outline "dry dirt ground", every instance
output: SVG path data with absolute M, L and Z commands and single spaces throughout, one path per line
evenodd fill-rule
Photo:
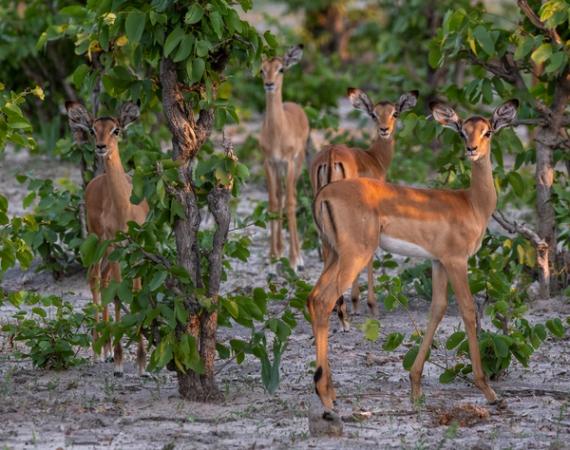
M 281 386 L 273 396 L 262 389 L 259 363 L 250 357 L 241 365 L 219 363 L 218 383 L 224 394 L 224 401 L 217 404 L 201 404 L 184 401 L 178 396 L 175 377 L 163 370 L 154 380 L 136 377 L 131 353 L 124 378 L 113 378 L 111 363 L 90 363 L 62 372 L 35 369 L 28 362 L 15 360 L 0 339 L 0 448 L 34 448 L 43 449 L 70 448 L 157 449 L 303 448 L 508 449 L 570 449 L 570 338 L 555 341 L 550 338 L 533 357 L 527 369 L 515 363 L 503 378 L 491 384 L 505 400 L 505 408 L 487 406 L 477 390 L 465 381 L 456 381 L 448 385 L 439 384 L 438 377 L 442 369 L 428 362 L 424 375 L 425 404 L 414 407 L 409 400 L 409 382 L 401 363 L 406 347 L 390 353 L 382 351 L 381 344 L 365 341 L 358 326 L 366 316 L 355 317 L 350 333 L 341 332 L 336 316 L 331 321 L 331 363 L 339 397 L 338 410 L 344 421 L 344 435 L 339 438 L 314 438 L 309 435 L 307 415 L 309 404 L 314 400 L 311 363 L 315 358 L 310 326 L 301 317 L 283 359 Z M 32 171 L 48 177 L 77 177 L 76 168 L 42 158 L 30 158 L 23 154 L 7 153 L 0 166 L 0 191 L 9 197 L 16 214 L 24 194 L 12 178 L 16 172 Z M 90 299 L 84 272 L 55 283 L 49 274 L 12 270 L 4 276 L 4 289 L 25 289 L 62 295 L 80 308 Z M 267 264 L 267 232 L 252 228 L 246 231 L 253 237 L 252 258 L 247 264 L 236 264 L 225 289 L 241 286 L 264 286 L 269 268 Z M 408 313 L 401 311 L 387 313 L 381 310 L 382 334 L 398 330 L 409 334 L 412 328 Z M 542 322 L 554 314 L 553 305 L 570 313 L 568 298 L 532 303 L 529 320 Z M 266 198 L 260 185 L 246 186 L 237 214 L 246 214 L 253 203 Z M 442 340 L 461 324 L 453 301 L 437 335 Z M 321 268 L 316 252 L 305 255 L 307 267 L 302 276 L 313 283 L 318 276 Z M 420 326 L 425 326 L 428 302 L 412 298 L 410 313 Z M 441 348 L 432 352 L 432 361 L 444 366 L 451 357 Z M 218 338 L 223 341 L 242 331 L 221 329 Z M 0 321 L 8 320 L 11 311 L 6 306 L 0 313 Z

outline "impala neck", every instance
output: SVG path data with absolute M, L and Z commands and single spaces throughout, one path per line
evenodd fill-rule
M 387 173 L 393 158 L 394 153 L 395 141 L 392 135 L 389 139 L 384 139 L 377 136 L 375 140 L 370 147 L 369 152 L 378 162 L 384 171 L 384 173 Z
M 266 92 L 266 117 L 265 119 L 269 127 L 274 130 L 280 127 L 284 121 L 284 117 L 285 115 L 283 107 L 282 96 L 281 88 L 277 88 L 274 92 Z
M 122 218 L 126 218 L 131 207 L 130 197 L 132 191 L 132 187 L 128 180 L 121 161 L 118 147 L 116 143 L 105 158 L 105 174 L 113 204 L 116 209 L 116 216 Z M 121 220 L 120 223 L 126 223 L 126 220 Z
M 471 201 L 475 209 L 487 220 L 491 215 L 495 209 L 497 201 L 497 196 L 494 184 L 490 152 L 486 156 L 472 163 L 472 176 L 471 185 L 469 189 L 471 196 Z

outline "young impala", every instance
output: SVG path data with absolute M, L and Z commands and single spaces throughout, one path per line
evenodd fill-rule
M 296 182 L 301 173 L 309 131 L 309 123 L 303 108 L 294 103 L 282 101 L 283 73 L 301 60 L 303 47 L 299 45 L 290 48 L 283 57 L 276 57 L 262 62 L 262 75 L 266 97 L 266 111 L 261 129 L 260 143 L 265 159 L 264 166 L 267 178 L 267 185 L 269 197 L 269 212 L 278 214 L 279 219 L 271 221 L 270 246 L 270 258 L 280 258 L 283 252 L 282 233 L 283 185 L 285 185 L 285 199 L 290 241 L 289 250 L 289 263 L 294 270 L 302 270 L 304 265 L 299 243 L 296 218 Z
M 476 313 L 468 282 L 468 258 L 479 250 L 489 219 L 496 205 L 497 198 L 493 180 L 490 150 L 492 135 L 515 120 L 518 104 L 517 100 L 510 100 L 496 109 L 490 120 L 477 116 L 462 121 L 451 107 L 443 103 L 430 104 L 433 116 L 440 124 L 458 132 L 464 141 L 468 157 L 472 164 L 472 178 L 470 188 L 461 190 L 421 189 L 394 185 L 367 178 L 357 178 L 335 182 L 324 187 L 317 195 L 314 204 L 314 217 L 329 254 L 324 270 L 307 300 L 316 342 L 317 367 L 314 377 L 316 391 L 325 409 L 324 419 L 334 419 L 332 411 L 335 395 L 328 359 L 328 321 L 337 299 L 350 285 L 369 260 L 378 246 L 391 253 L 432 259 L 433 292 L 428 325 L 418 353 L 410 372 L 412 400 L 421 397 L 421 377 L 425 360 L 437 327 L 447 309 L 447 287 L 449 279 L 454 290 L 467 334 L 475 384 L 483 393 L 489 402 L 495 402 L 498 398 L 487 382 L 482 366 L 476 333 Z
M 82 104 L 67 101 L 66 105 L 71 131 L 83 130 L 92 135 L 95 142 L 95 153 L 104 160 L 105 172 L 91 180 L 85 189 L 85 199 L 88 231 L 97 235 L 101 241 L 114 239 L 118 231 L 126 231 L 129 220 L 142 224 L 145 220 L 149 209 L 146 199 L 136 205 L 130 202 L 132 187 L 130 178 L 125 172 L 119 155 L 118 140 L 123 130 L 139 117 L 139 107 L 132 103 L 126 103 L 122 107 L 118 118 L 108 117 L 100 117 L 94 120 Z M 89 268 L 89 283 L 95 305 L 99 305 L 101 299 L 100 288 L 108 286 L 110 279 L 121 282 L 120 266 L 118 262 L 110 262 L 106 258 Z M 123 376 L 123 354 L 120 341 L 117 341 L 113 350 L 114 376 Z M 139 374 L 143 374 L 145 367 L 145 352 L 141 335 L 138 342 L 137 362 Z M 115 298 L 115 321 L 120 320 L 120 301 Z M 110 354 L 111 342 L 104 345 L 103 358 L 107 359 Z M 103 308 L 103 320 L 107 321 L 109 316 L 106 304 Z M 136 291 L 140 289 L 140 280 L 136 279 L 133 286 Z M 99 337 L 94 327 L 93 336 L 94 342 Z M 95 317 L 96 324 L 99 320 L 98 310 Z
M 325 185 L 338 180 L 359 177 L 367 177 L 384 180 L 392 160 L 395 146 L 395 133 L 398 117 L 402 112 L 412 109 L 417 103 L 418 91 L 412 91 L 402 94 L 396 104 L 386 101 L 382 101 L 374 105 L 366 93 L 359 89 L 349 88 L 347 94 L 354 108 L 361 110 L 367 113 L 374 122 L 377 128 L 377 136 L 370 147 L 366 150 L 353 148 L 343 145 L 331 145 L 320 151 L 315 157 L 310 168 L 311 181 L 315 195 Z M 372 314 L 377 316 L 377 307 L 373 284 L 372 257 L 367 266 L 368 284 L 368 290 L 367 303 Z M 343 329 L 348 330 L 349 326 L 343 295 L 339 298 L 338 313 Z M 358 311 L 359 301 L 359 285 L 357 277 L 352 285 L 351 294 L 354 314 Z M 323 257 L 326 265 L 327 256 L 325 247 L 323 247 Z

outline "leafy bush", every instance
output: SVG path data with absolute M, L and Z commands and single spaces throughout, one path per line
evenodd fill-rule
M 56 279 L 60 278 L 70 267 L 79 263 L 79 246 L 82 241 L 82 235 L 79 204 L 82 200 L 82 192 L 71 180 L 62 179 L 55 182 L 50 179 L 33 179 L 21 174 L 18 178 L 19 183 L 27 183 L 29 192 L 22 203 L 25 209 L 37 200 L 37 204 L 34 208 L 33 219 L 29 221 L 29 226 L 22 233 L 22 237 L 35 253 L 43 259 L 43 265 L 39 268 L 51 271 Z
M 85 358 L 78 355 L 79 350 L 89 348 L 91 344 L 91 335 L 87 332 L 90 328 L 93 311 L 76 312 L 71 303 L 56 296 L 42 296 L 36 293 L 21 291 L 8 294 L 0 291 L 0 306 L 6 301 L 18 310 L 11 316 L 14 323 L 8 323 L 2 326 L 2 331 L 7 334 L 9 339 L 23 343 L 27 349 L 15 351 L 18 357 L 30 359 L 35 366 L 43 368 L 59 370 L 68 368 L 84 362 Z

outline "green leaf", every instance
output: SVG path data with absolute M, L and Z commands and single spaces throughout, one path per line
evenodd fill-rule
M 131 11 L 128 15 L 125 24 L 125 28 L 126 34 L 130 43 L 139 43 L 144 31 L 146 20 L 146 14 L 140 11 Z
M 177 27 L 170 33 L 165 42 L 163 50 L 164 52 L 164 56 L 169 56 L 174 50 L 185 36 L 185 32 L 181 27 Z
M 550 57 L 552 53 L 552 48 L 551 44 L 546 43 L 541 45 L 537 48 L 537 49 L 533 51 L 531 55 L 531 59 L 537 64 L 541 64 L 547 60 Z
M 90 234 L 80 246 L 80 253 L 84 267 L 90 267 L 95 261 L 95 257 L 98 244 L 99 240 L 95 234 Z
M 193 83 L 200 81 L 204 73 L 205 67 L 205 61 L 201 58 L 196 58 L 192 60 L 188 60 L 186 68 L 189 79 Z M 188 63 L 190 63 L 190 70 L 188 64 Z
M 454 368 L 448 368 L 440 375 L 439 380 L 440 383 L 445 384 L 452 382 L 456 377 L 457 373 Z
M 416 358 L 419 351 L 419 346 L 415 344 L 405 355 L 403 361 L 403 366 L 405 370 L 409 371 L 413 364 Z
M 207 56 L 211 46 L 210 42 L 205 40 L 198 40 L 196 43 L 196 53 L 198 57 L 202 57 Z
M 268 45 L 273 48 L 277 48 L 279 45 L 277 40 L 273 34 L 272 35 L 271 31 L 268 30 L 264 32 L 263 36 Z
M 194 38 L 190 35 L 185 35 L 181 41 L 177 51 L 173 59 L 174 62 L 179 62 L 187 59 L 191 52 L 193 48 Z
M 218 38 L 222 38 L 223 24 L 223 20 L 221 16 L 218 11 L 212 11 L 209 16 L 212 27 Z
M 388 335 L 387 339 L 383 345 L 382 349 L 388 351 L 392 351 L 394 350 L 402 343 L 404 339 L 404 335 L 401 333 L 397 332 L 393 332 Z
M 185 16 L 184 21 L 187 25 L 191 25 L 196 23 L 201 20 L 204 14 L 204 10 L 203 9 L 198 3 L 194 3 L 188 10 L 188 11 Z
M 374 342 L 378 339 L 379 336 L 380 324 L 378 320 L 368 318 L 361 326 L 360 328 L 364 335 L 367 340 Z
M 490 56 L 494 53 L 495 49 L 494 42 L 490 33 L 488 29 L 482 25 L 478 25 L 473 31 L 473 35 L 483 50 Z
M 159 288 L 163 284 L 169 274 L 165 271 L 158 271 L 160 272 L 156 272 L 151 280 L 148 285 L 148 289 L 151 291 L 154 291 Z
M 459 345 L 465 338 L 465 332 L 463 331 L 457 331 L 450 335 L 446 342 L 446 348 L 449 350 L 453 349 Z
M 525 185 L 523 180 L 521 176 L 518 172 L 512 171 L 507 175 L 507 179 L 510 185 L 512 186 L 513 190 L 518 197 L 520 197 L 524 194 L 525 190 Z
M 514 55 L 515 60 L 520 60 L 526 57 L 531 51 L 534 46 L 535 40 L 531 37 L 523 37 L 519 42 Z
M 560 338 L 564 337 L 565 331 L 564 325 L 563 325 L 561 320 L 558 318 L 554 318 L 556 319 L 551 319 L 547 320 L 545 324 L 547 329 L 555 336 Z
M 496 335 L 498 334 L 493 334 L 492 337 L 494 348 L 495 353 L 497 357 L 501 358 L 505 358 L 508 356 L 509 352 L 509 346 L 504 336 Z
M 567 64 L 568 57 L 565 51 L 560 51 L 555 53 L 550 57 L 548 65 L 547 64 L 545 68 L 545 72 L 548 73 L 556 72 Z

